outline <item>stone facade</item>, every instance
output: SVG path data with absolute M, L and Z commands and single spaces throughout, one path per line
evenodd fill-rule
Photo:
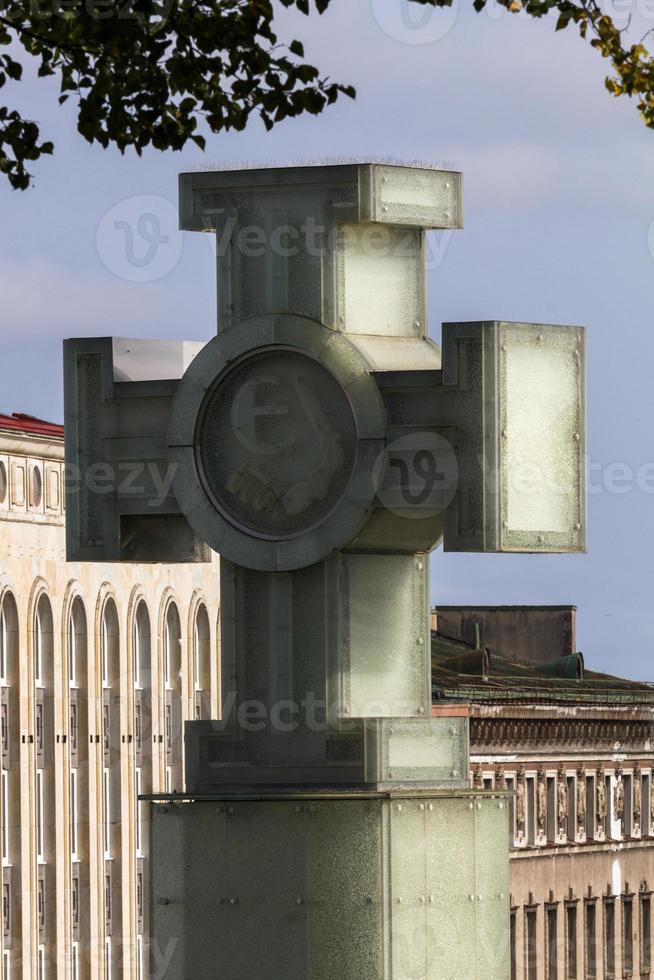
M 148 806 L 136 803 L 138 793 L 170 793 L 184 789 L 182 728 L 184 719 L 218 717 L 219 571 L 217 555 L 208 564 L 146 565 L 68 564 L 65 558 L 63 475 L 63 429 L 0 416 L 0 659 L 2 758 L 0 793 L 3 883 L 2 977 L 26 980 L 111 980 L 148 977 Z
M 512 810 L 511 893 L 512 919 L 512 976 L 518 980 L 572 978 L 649 976 L 651 968 L 651 889 L 654 882 L 654 836 L 653 753 L 624 741 L 609 752 L 591 741 L 560 745 L 557 753 L 550 741 L 515 748 L 508 743 L 501 752 L 477 739 L 484 727 L 472 722 L 472 779 L 480 786 L 512 789 L 515 794 Z M 654 719 L 650 708 L 650 729 Z
M 580 673 L 569 672 L 570 633 L 557 627 L 565 616 L 560 608 L 552 609 L 550 624 L 546 607 L 534 610 L 540 633 L 562 637 L 560 645 L 551 641 L 549 662 L 543 645 L 532 657 L 511 625 L 512 609 L 492 611 L 506 638 L 517 637 L 513 646 L 501 652 L 481 646 L 489 635 L 476 608 L 447 615 L 447 636 L 434 632 L 431 650 L 438 649 L 435 676 L 441 694 L 470 702 L 471 780 L 477 788 L 511 791 L 511 980 L 615 980 L 652 975 L 652 891 L 654 887 L 654 688 L 585 670 L 579 654 Z M 464 657 L 460 623 L 479 622 L 475 642 Z M 518 609 L 522 631 L 528 621 L 528 609 Z M 457 674 L 452 671 L 448 653 L 456 653 Z

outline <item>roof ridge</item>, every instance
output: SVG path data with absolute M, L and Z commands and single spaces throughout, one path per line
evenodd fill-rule
M 64 435 L 64 426 L 58 423 L 51 422 L 26 413 L 17 413 L 15 412 L 10 415 L 4 413 L 0 413 L 0 430 L 9 431 L 17 431 L 27 434 L 49 436 L 47 437 L 62 439 Z

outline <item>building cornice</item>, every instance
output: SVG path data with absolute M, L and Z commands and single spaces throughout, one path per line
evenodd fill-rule
M 512 753 L 537 752 L 548 750 L 572 751 L 576 748 L 591 747 L 597 750 L 616 751 L 628 747 L 629 751 L 649 751 L 654 737 L 654 710 L 640 707 L 635 709 L 605 709 L 603 713 L 599 711 L 558 715 L 554 712 L 549 717 L 542 713 L 487 714 L 480 716 L 473 712 L 470 724 L 471 752 L 478 754 L 505 750 L 510 746 Z
M 0 455 L 18 455 L 32 457 L 40 457 L 60 461 L 64 461 L 64 439 L 52 439 L 34 435 L 4 431 L 0 431 Z

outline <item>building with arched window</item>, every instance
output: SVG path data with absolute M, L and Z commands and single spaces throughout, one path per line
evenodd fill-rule
M 193 565 L 66 563 L 63 428 L 24 416 L 0 417 L 0 689 L 2 764 L 0 772 L 0 820 L 3 928 L 0 937 L 2 977 L 36 980 L 141 980 L 148 976 L 148 805 L 137 802 L 140 793 L 169 793 L 184 788 L 183 725 L 186 719 L 218 717 L 219 559 Z
M 652 976 L 652 899 L 654 891 L 654 689 L 652 685 L 590 671 L 575 645 L 575 611 L 573 607 L 440 607 L 433 613 L 432 676 L 435 700 L 467 701 L 470 713 L 470 780 L 474 788 L 512 793 L 510 808 L 510 980 L 622 980 Z

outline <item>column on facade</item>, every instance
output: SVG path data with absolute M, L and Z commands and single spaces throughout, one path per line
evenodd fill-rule
M 69 965 L 68 975 L 73 980 L 90 980 L 90 878 L 89 763 L 88 647 L 87 618 L 82 598 L 76 595 L 70 606 L 65 636 L 67 681 L 64 687 L 67 697 L 64 706 L 64 723 L 66 734 L 64 745 L 63 783 L 68 785 L 68 824 L 67 857 L 63 882 L 67 900 L 64 924 L 66 933 L 63 939 Z
M 57 963 L 57 926 L 60 897 L 57 893 L 57 793 L 55 769 L 55 684 L 54 627 L 51 603 L 45 592 L 41 592 L 34 607 L 31 658 L 33 684 L 35 788 L 34 795 L 36 878 L 36 978 L 40 980 L 56 975 Z
M 153 685 L 152 652 L 150 617 L 145 601 L 141 599 L 136 606 L 131 624 L 132 706 L 133 751 L 132 755 L 133 779 L 133 804 L 134 850 L 131 857 L 135 867 L 132 878 L 134 883 L 132 928 L 134 937 L 134 980 L 143 980 L 147 976 L 148 948 L 148 898 L 147 891 L 148 871 L 147 867 L 149 840 L 148 805 L 138 802 L 139 795 L 155 792 L 154 777 L 155 768 L 153 760 L 156 752 L 158 734 L 154 720 L 152 689 Z
M 0 712 L 2 759 L 0 794 L 2 849 L 2 901 L 3 923 L 1 937 L 3 975 L 9 978 L 16 974 L 22 959 L 22 945 L 21 837 L 21 769 L 20 746 L 20 682 L 18 610 L 13 595 L 6 591 L 0 598 L 0 677 L 1 691 Z
M 118 614 L 114 601 L 110 600 L 106 605 L 102 625 L 101 658 L 101 739 L 102 835 L 101 847 L 104 857 L 103 872 L 104 922 L 104 973 L 107 980 L 114 980 L 121 976 L 123 954 L 122 933 L 122 834 L 123 830 L 122 781 L 123 744 L 121 726 L 121 679 L 123 675 Z

